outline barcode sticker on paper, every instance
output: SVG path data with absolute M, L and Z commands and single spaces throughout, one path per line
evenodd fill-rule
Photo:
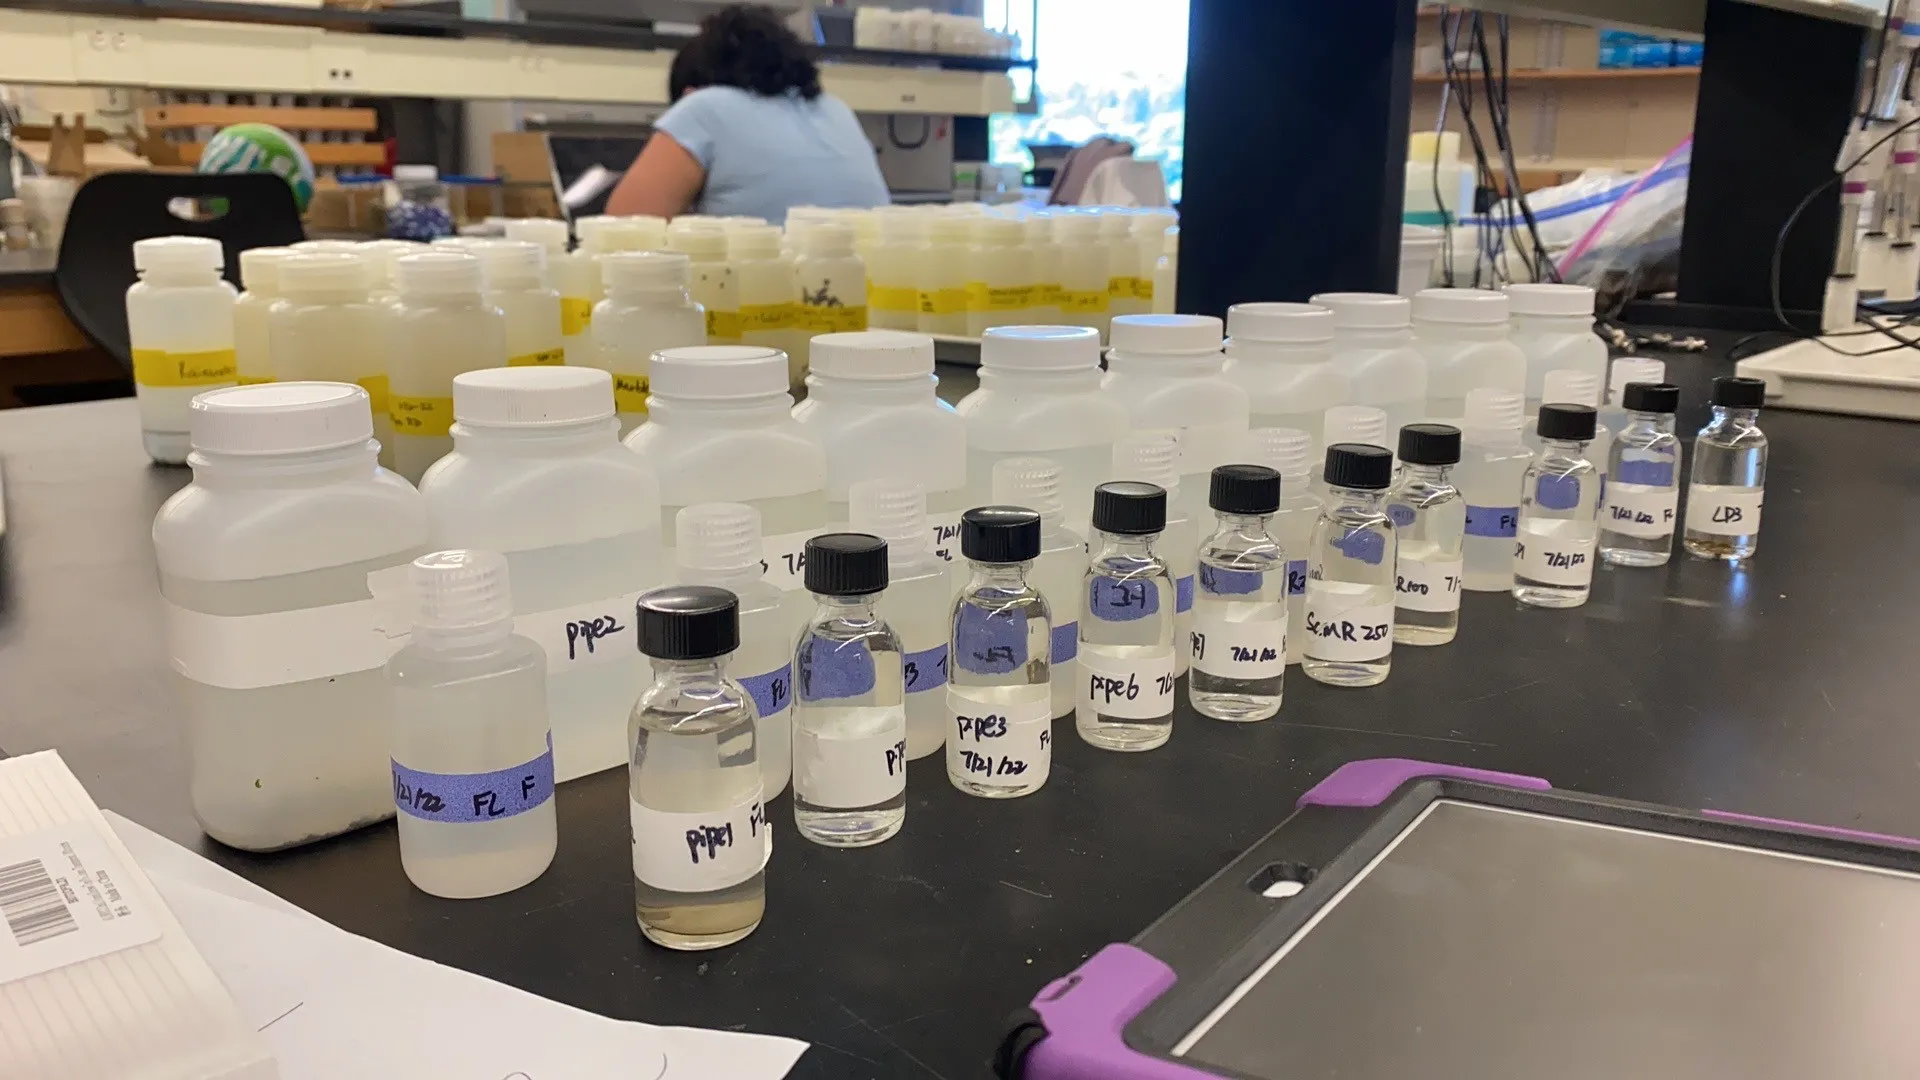
M 0 985 L 156 940 L 162 932 L 145 895 L 134 886 L 131 873 L 104 838 L 80 823 L 73 823 L 0 840 Z

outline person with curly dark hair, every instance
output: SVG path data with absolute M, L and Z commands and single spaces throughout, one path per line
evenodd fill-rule
M 704 18 L 698 35 L 681 48 L 670 69 L 671 107 L 656 121 L 654 133 L 607 201 L 607 213 L 673 216 L 685 213 L 756 216 L 782 224 L 790 207 L 802 205 L 867 208 L 890 201 L 874 152 L 851 108 L 822 90 L 818 70 L 805 46 L 773 10 L 760 5 L 734 4 Z

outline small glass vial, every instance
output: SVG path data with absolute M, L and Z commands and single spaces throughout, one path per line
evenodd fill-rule
M 1039 790 L 1049 777 L 1052 749 L 1050 670 L 1051 615 L 1047 601 L 1026 578 L 1042 551 L 1042 516 L 1027 508 L 995 506 L 972 509 L 961 515 L 960 544 L 972 575 L 952 607 L 950 620 L 952 672 L 947 689 L 946 763 L 949 781 L 964 793 L 989 798 L 1014 798 Z
M 924 488 L 916 483 L 876 478 L 851 485 L 849 527 L 886 540 L 889 566 L 887 590 L 877 602 L 877 610 L 898 637 L 903 651 L 909 760 L 916 760 L 941 750 L 948 730 L 944 691 L 949 675 L 950 610 L 953 590 L 949 563 L 932 552 Z
M 1449 644 L 1457 634 L 1463 574 L 1463 551 L 1467 507 L 1451 476 L 1461 457 L 1461 430 L 1444 424 L 1415 424 L 1401 428 L 1399 439 L 1400 474 L 1387 498 L 1387 509 L 1397 534 L 1394 641 L 1399 644 L 1427 646 Z
M 1729 377 L 1714 380 L 1713 417 L 1696 438 L 1688 492 L 1684 543 L 1688 553 L 1698 558 L 1736 562 L 1752 557 L 1757 548 L 1769 443 L 1756 421 L 1764 403 L 1765 385 L 1761 379 Z
M 1320 425 L 1323 432 L 1322 447 L 1342 443 L 1352 443 L 1376 446 L 1390 450 L 1387 412 L 1370 406 L 1345 405 L 1331 407 L 1324 412 Z M 1314 467 L 1310 481 L 1313 492 L 1321 504 L 1325 504 L 1330 496 L 1324 473 L 1324 450 L 1322 461 Z
M 237 291 L 221 277 L 225 257 L 219 241 L 201 237 L 173 236 L 139 240 L 133 244 L 133 261 L 140 278 L 126 293 L 128 334 L 143 443 L 150 459 L 161 464 L 184 464 L 188 456 L 190 403 L 200 392 L 237 383 L 234 312 Z
M 1049 667 L 1053 718 L 1070 715 L 1076 707 L 1079 600 L 1089 562 L 1086 541 L 1076 532 L 1063 526 L 1064 510 L 1061 488 L 1064 469 L 1060 463 L 1049 458 L 1004 458 L 992 465 L 992 497 L 997 503 L 1030 509 L 1039 514 L 1042 522 L 1041 548 L 1028 577 L 1047 602 L 1052 631 Z
M 765 910 L 765 869 L 772 852 L 771 827 L 764 806 L 753 698 L 727 671 L 739 641 L 737 599 L 725 589 L 681 585 L 647 592 L 635 604 L 639 649 L 653 661 L 654 682 L 635 704 L 630 722 L 632 744 L 629 771 L 630 819 L 636 918 L 645 938 L 672 950 L 701 951 L 737 943 L 758 928 Z
M 1627 424 L 1613 439 L 1600 515 L 1599 554 L 1607 564 L 1646 568 L 1668 563 L 1677 525 L 1678 475 L 1683 450 L 1674 432 L 1680 390 L 1673 384 L 1635 383 L 1624 386 L 1621 397 Z
M 1167 492 L 1168 508 L 1161 538 L 1155 548 L 1166 563 L 1175 587 L 1174 628 L 1176 677 L 1186 674 L 1188 667 L 1187 637 L 1191 633 L 1199 540 L 1198 523 L 1184 511 L 1180 491 L 1179 463 L 1181 452 L 1179 438 L 1169 430 L 1143 430 L 1121 437 L 1114 445 L 1112 474 L 1115 479 L 1140 481 L 1163 488 Z
M 1341 687 L 1368 687 L 1384 681 L 1390 672 L 1395 610 L 1394 586 L 1398 555 L 1396 531 L 1384 503 L 1393 472 L 1393 453 L 1372 444 L 1338 443 L 1327 447 L 1323 470 L 1328 496 L 1312 534 L 1304 622 L 1303 673 L 1318 682 Z
M 1597 546 L 1599 478 L 1597 469 L 1585 456 L 1596 431 L 1596 410 L 1588 405 L 1543 404 L 1536 429 L 1543 446 L 1524 476 L 1514 562 L 1515 584 L 1511 594 L 1522 603 L 1540 607 L 1569 608 L 1585 604 L 1589 596 Z
M 1117 480 L 1094 489 L 1092 555 L 1082 590 L 1078 658 L 1081 669 L 1075 727 L 1083 740 L 1096 748 L 1127 752 L 1147 751 L 1163 745 L 1171 735 L 1175 700 L 1174 585 L 1166 563 L 1155 551 L 1167 521 L 1168 492 L 1157 484 Z
M 392 746 L 392 772 L 401 862 L 408 879 L 424 892 L 453 900 L 493 896 L 520 888 L 546 872 L 556 853 L 555 768 L 546 705 L 546 656 L 537 643 L 515 634 L 506 558 L 497 552 L 453 550 L 423 555 L 408 570 L 416 607 L 411 640 L 385 665 Z
M 1189 699 L 1196 713 L 1226 721 L 1257 721 L 1275 716 L 1281 707 L 1287 648 L 1287 554 L 1269 533 L 1269 524 L 1281 503 L 1282 477 L 1276 470 L 1260 465 L 1233 464 L 1215 467 L 1210 476 L 1210 505 L 1218 518 L 1214 533 L 1200 545 L 1193 628 L 1190 634 Z
M 1311 485 L 1312 437 L 1304 430 L 1285 428 L 1264 428 L 1251 431 L 1252 460 L 1280 472 L 1282 483 L 1281 502 L 1269 529 L 1288 556 L 1287 574 L 1288 614 L 1288 665 L 1298 665 L 1305 638 L 1299 631 L 1303 624 L 1312 530 L 1320 514 L 1320 505 Z
M 906 813 L 907 726 L 902 649 L 899 638 L 874 609 L 889 583 L 886 541 L 858 533 L 832 533 L 814 537 L 805 543 L 805 584 L 818 606 L 799 635 L 794 660 L 796 676 L 793 783 L 796 826 L 803 837 L 830 847 L 861 847 L 881 843 L 901 831 Z
M 502 311 L 505 323 L 507 366 L 558 366 L 566 364 L 561 295 L 548 284 L 548 261 L 546 248 L 529 241 L 503 240 L 483 243 L 468 248 L 481 260 L 485 300 Z

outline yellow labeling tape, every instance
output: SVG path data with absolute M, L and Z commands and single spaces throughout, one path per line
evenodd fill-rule
M 561 314 L 562 332 L 564 336 L 571 337 L 586 332 L 589 328 L 592 320 L 593 302 L 585 298 L 563 297 L 561 301 Z
M 920 310 L 922 314 L 943 315 L 963 314 L 967 309 L 968 291 L 963 287 L 955 287 L 920 293 Z
M 1155 292 L 1153 278 L 1137 277 L 1133 279 L 1134 290 L 1133 299 L 1150 302 L 1154 299 Z
M 449 435 L 453 421 L 453 399 L 449 397 L 419 397 L 400 395 L 389 395 L 389 413 L 395 434 L 425 437 L 440 437 Z
M 873 286 L 868 289 L 869 308 L 873 309 L 892 312 L 917 312 L 921 310 L 921 294 L 913 287 Z
M 1033 306 L 1036 286 L 1024 285 L 1009 287 L 983 287 L 983 307 L 974 309 L 997 313 L 1004 313 L 1021 311 Z
M 233 349 L 192 352 L 172 352 L 156 349 L 133 349 L 132 353 L 134 378 L 137 383 L 151 387 L 191 387 L 215 385 L 236 382 L 237 358 Z
M 552 348 L 508 358 L 508 366 L 559 366 L 565 364 L 565 351 L 561 348 Z
M 1063 289 L 1061 293 L 1060 306 L 1063 312 L 1078 314 L 1104 314 L 1108 309 L 1109 296 L 1105 291 Z
M 1140 286 L 1140 279 L 1133 276 L 1116 276 L 1110 278 L 1108 292 L 1110 297 L 1130 299 L 1136 297 Z
M 254 385 L 271 383 L 277 381 L 271 376 L 238 375 L 236 379 L 238 385 Z
M 1062 285 L 1055 283 L 1044 283 L 1035 286 L 1035 306 L 1058 308 L 1062 306 L 1065 291 Z
M 738 342 L 742 334 L 742 320 L 739 311 L 723 311 L 710 309 L 706 313 L 707 336 L 710 344 L 717 342 Z
M 825 306 L 803 305 L 804 328 L 815 334 L 861 331 L 868 329 L 868 308 L 864 306 Z
M 791 302 L 763 305 L 743 305 L 738 312 L 738 319 L 741 332 L 770 332 L 791 329 L 799 325 L 801 316 L 799 303 Z
M 628 414 L 646 414 L 647 410 L 650 383 L 648 377 L 644 375 L 613 374 L 613 381 L 617 412 Z
M 389 378 L 385 375 L 374 375 L 358 380 L 359 385 L 368 392 L 372 414 L 376 416 L 390 415 L 389 390 Z

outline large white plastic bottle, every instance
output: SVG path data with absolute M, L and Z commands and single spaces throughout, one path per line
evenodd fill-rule
M 1304 430 L 1281 428 L 1257 428 L 1249 433 L 1249 462 L 1275 469 L 1282 477 L 1281 505 L 1271 521 L 1270 532 L 1287 554 L 1289 635 L 1287 663 L 1299 664 L 1305 640 L 1304 617 L 1311 533 L 1321 511 L 1320 500 L 1312 491 L 1311 476 L 1316 444 Z
M 1510 392 L 1483 390 L 1469 393 L 1462 430 L 1462 459 L 1454 475 L 1466 507 L 1466 533 L 1463 549 L 1463 587 L 1470 591 L 1507 592 L 1513 587 L 1513 560 L 1523 479 L 1532 455 L 1520 438 L 1525 398 Z
M 1179 216 L 1171 209 L 1149 208 L 1135 211 L 1131 219 L 1131 242 L 1137 250 L 1134 287 L 1134 294 L 1139 303 L 1137 310 L 1144 313 L 1172 313 L 1171 303 L 1162 311 L 1156 280 L 1159 261 L 1166 251 L 1166 230 L 1177 226 Z
M 454 378 L 454 450 L 429 469 L 419 486 L 428 503 L 433 547 L 501 551 L 508 558 L 515 632 L 536 642 L 546 654 L 547 694 L 557 775 L 563 781 L 626 763 L 627 714 L 647 682 L 647 670 L 634 638 L 633 605 L 640 591 L 663 582 L 658 484 L 650 468 L 619 444 L 610 377 L 595 368 L 542 367 L 490 368 Z
M 705 344 L 706 336 L 705 312 L 688 294 L 691 265 L 685 254 L 664 252 L 618 252 L 602 256 L 599 269 L 606 284 L 606 297 L 596 307 L 591 331 L 593 346 L 589 362 L 611 374 L 622 436 L 636 429 L 647 418 L 651 359 L 657 351 Z
M 1519 348 L 1509 340 L 1508 300 L 1506 294 L 1490 290 L 1455 288 L 1432 288 L 1419 291 L 1412 300 L 1412 318 L 1417 348 L 1427 365 L 1426 419 L 1451 422 L 1463 416 L 1466 393 L 1483 388 L 1524 393 L 1527 381 L 1527 360 Z
M 1110 317 L 1151 313 L 1150 299 L 1139 296 L 1143 290 L 1138 280 L 1139 251 L 1131 233 L 1135 215 L 1131 210 L 1117 207 L 1107 207 L 1098 212 L 1101 241 L 1108 253 L 1108 305 Z
M 1112 325 L 1113 344 L 1101 392 L 1124 404 L 1134 430 L 1167 430 L 1175 433 L 1179 441 L 1178 471 L 1182 489 L 1177 513 L 1193 523 L 1212 518 L 1207 501 L 1212 468 L 1232 462 L 1243 446 L 1250 422 L 1250 399 L 1245 388 L 1225 376 L 1221 320 L 1210 316 L 1166 315 L 1134 315 L 1114 318 Z
M 164 504 L 152 527 L 173 675 L 184 709 L 192 807 L 207 835 L 232 847 L 266 852 L 319 840 L 391 816 L 394 810 L 382 667 L 405 640 L 405 614 L 375 599 L 375 587 L 404 591 L 407 564 L 427 549 L 426 504 L 411 486 L 377 466 L 367 392 L 348 383 L 276 383 L 207 391 L 192 403 L 193 481 Z
M 582 353 L 590 343 L 584 336 L 590 327 L 592 307 L 600 297 L 598 278 L 589 257 L 575 259 L 569 251 L 569 229 L 566 222 L 555 219 L 526 218 L 509 220 L 504 227 L 505 239 L 536 244 L 544 253 L 544 275 L 546 284 L 558 295 L 561 342 L 564 362 L 579 365 L 587 362 Z
M 546 250 L 533 242 L 506 240 L 472 245 L 469 249 L 481 260 L 485 300 L 501 310 L 505 321 L 508 366 L 560 366 L 566 362 L 561 297 L 548 283 Z
M 866 330 L 868 325 L 866 267 L 855 251 L 855 232 L 853 226 L 836 221 L 809 227 L 797 241 L 795 270 L 800 286 L 803 325 L 810 335 Z
M 790 362 L 790 389 L 797 393 L 803 384 L 810 335 L 802 324 L 799 284 L 792 259 L 781 253 L 781 231 L 774 226 L 744 223 L 728 225 L 729 260 L 736 274 L 742 345 L 779 349 L 788 355 Z
M 1605 344 L 1594 332 L 1595 291 L 1589 286 L 1545 283 L 1526 283 L 1506 286 L 1511 312 L 1511 339 L 1526 357 L 1527 375 L 1525 396 L 1528 414 L 1538 413 L 1545 372 L 1558 369 L 1591 370 L 1597 377 L 1606 377 L 1608 351 Z
M 284 381 L 320 381 L 353 382 L 368 390 L 370 400 L 385 407 L 388 403 L 386 363 L 392 326 L 391 308 L 374 301 L 369 292 L 374 279 L 373 260 L 360 252 L 295 253 L 280 262 L 277 274 L 282 299 L 273 305 L 268 318 L 268 334 L 277 379 Z M 383 411 L 374 414 L 374 437 L 381 442 L 383 460 L 392 456 L 386 448 L 394 437 L 390 417 Z
M 648 420 L 625 438 L 626 445 L 647 460 L 660 480 L 663 522 L 670 522 L 686 506 L 715 501 L 740 502 L 761 512 L 768 581 L 789 593 L 803 590 L 804 543 L 826 526 L 825 453 L 792 416 L 793 399 L 787 391 L 787 358 L 777 351 L 739 345 L 665 349 L 653 358 L 652 395 Z
M 236 361 L 236 381 L 240 386 L 274 381 L 269 335 L 270 308 L 280 296 L 278 266 L 295 252 L 289 247 L 256 247 L 240 252 L 240 262 L 243 291 L 238 297 L 233 308 Z
M 1329 309 L 1309 304 L 1276 302 L 1236 304 L 1228 309 L 1224 375 L 1247 391 L 1251 402 L 1251 426 L 1255 428 L 1279 427 L 1306 431 L 1315 441 L 1310 449 L 1318 449 L 1325 409 L 1346 403 L 1349 393 L 1348 377 L 1333 361 L 1334 315 Z
M 1094 487 L 1110 478 L 1113 444 L 1131 428 L 1125 404 L 1101 390 L 1099 333 L 1085 327 L 1002 327 L 991 330 L 982 338 L 978 388 L 955 407 L 966 426 L 968 507 L 992 501 L 992 472 L 996 463 L 1011 457 L 1045 456 L 1061 465 L 1060 489 L 1066 526 L 1083 534 L 1090 519 Z
M 1165 230 L 1162 245 L 1162 253 L 1156 262 L 1153 274 L 1154 288 L 1153 312 L 1157 314 L 1170 314 L 1176 311 L 1180 230 L 1177 225 Z
M 1074 710 L 1078 685 L 1078 627 L 1088 561 L 1086 538 L 1066 527 L 1061 487 L 1064 471 L 1058 462 L 1046 457 L 1014 457 L 1001 459 L 992 467 L 992 503 L 1024 507 L 1041 515 L 1043 531 L 1041 555 L 1034 563 L 1028 579 L 1047 601 L 1052 618 L 1050 676 L 1051 715 L 1058 719 Z
M 1053 213 L 1054 239 L 1059 252 L 1060 285 L 1059 303 L 1063 324 L 1094 327 L 1106 339 L 1110 327 L 1111 311 L 1109 300 L 1109 248 L 1101 239 L 1099 218 L 1087 211 L 1060 210 Z
M 737 272 L 728 259 L 727 232 L 720 224 L 677 219 L 667 228 L 667 249 L 687 255 L 691 262 L 690 292 L 694 301 L 700 304 L 705 312 L 707 344 L 737 344 L 741 340 Z
M 880 479 L 863 481 L 853 486 L 850 517 L 851 530 L 886 539 L 890 581 L 878 604 L 878 613 L 899 637 L 904 671 L 908 759 L 922 758 L 944 748 L 948 715 L 945 693 L 952 600 L 949 563 L 930 549 L 925 494 L 917 483 Z
M 1051 212 L 1035 211 L 1023 223 L 1023 245 L 1032 252 L 1032 276 L 1034 280 L 1034 293 L 1027 325 L 1057 325 L 1063 322 L 1061 310 L 1062 274 L 1061 250 L 1055 239 Z
M 198 393 L 237 382 L 233 309 L 238 295 L 233 286 L 220 277 L 225 258 L 219 241 L 200 237 L 171 236 L 139 240 L 133 244 L 133 261 L 140 278 L 127 292 L 126 305 L 134 381 L 145 449 L 152 460 L 164 464 L 184 464 L 189 450 L 189 404 Z
M 887 207 L 880 211 L 878 240 L 868 261 L 869 285 L 869 324 L 873 329 L 919 330 L 920 306 L 919 277 L 920 252 L 927 242 L 928 217 L 921 211 L 908 207 Z
M 504 316 L 482 296 L 479 260 L 468 253 L 433 251 L 401 257 L 396 264 L 400 297 L 394 308 L 389 341 L 389 410 L 393 425 L 395 471 L 416 485 L 429 466 L 452 449 L 452 378 L 461 372 L 503 366 L 507 360 Z
M 977 338 L 995 326 L 1029 324 L 1034 306 L 1035 253 L 1024 244 L 1024 226 L 1018 221 L 999 217 L 983 216 L 974 220 L 972 242 L 967 254 L 968 334 Z
M 1164 430 L 1134 431 L 1115 443 L 1112 474 L 1115 481 L 1138 481 L 1157 485 L 1167 491 L 1166 525 L 1156 550 L 1166 564 L 1175 586 L 1175 642 L 1185 643 L 1190 640 L 1200 538 L 1198 520 L 1183 509 L 1190 503 L 1183 497 L 1183 478 L 1178 471 L 1180 446 L 1174 433 Z M 1175 648 L 1175 675 L 1187 672 L 1187 648 Z M 1244 446 L 1245 431 L 1235 449 Z
M 1335 316 L 1335 365 L 1349 377 L 1350 394 L 1348 403 L 1379 408 L 1387 414 L 1390 437 L 1395 437 L 1400 427 L 1421 421 L 1427 405 L 1428 381 L 1426 361 L 1415 347 L 1411 326 L 1411 301 L 1388 293 L 1327 293 L 1313 296 L 1310 302 L 1333 309 Z
M 964 336 L 967 331 L 967 255 L 971 234 L 971 217 L 952 210 L 933 212 L 927 223 L 927 244 L 920 248 L 917 277 L 921 307 L 917 328 L 921 333 L 941 335 Z
M 883 479 L 921 486 L 930 520 L 929 543 L 950 561 L 958 561 L 957 536 L 959 514 L 967 508 L 967 427 L 954 408 L 937 397 L 933 340 L 925 335 L 895 331 L 867 331 L 817 336 L 813 343 L 813 370 L 807 381 L 809 397 L 794 408 L 794 420 L 825 450 L 827 515 L 830 523 L 848 522 L 851 487 L 861 481 Z

